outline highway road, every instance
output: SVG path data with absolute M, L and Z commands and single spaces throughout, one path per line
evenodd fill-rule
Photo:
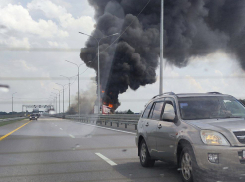
M 137 153 L 137 149 L 135 143 L 135 133 L 131 131 L 127 132 L 103 128 L 74 121 L 60 119 L 47 117 L 42 117 L 35 121 L 24 120 L 0 127 L 0 182 L 69 182 L 87 181 L 91 182 L 95 181 L 126 182 L 134 181 L 139 182 L 181 182 L 177 168 L 166 163 L 160 162 L 156 162 L 155 167 L 151 168 L 145 168 L 141 167 Z

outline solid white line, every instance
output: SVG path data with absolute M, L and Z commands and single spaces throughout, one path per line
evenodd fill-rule
M 87 124 L 79 122 L 81 124 L 92 126 L 99 128 L 110 130 L 120 132 L 131 134 L 136 135 L 136 133 L 126 131 L 114 129 L 105 127 L 103 127 L 95 125 Z
M 76 137 L 70 134 L 68 135 L 72 138 L 74 138 Z
M 60 130 L 63 130 L 61 127 Z
M 112 166 L 118 165 L 103 155 L 99 153 L 94 153 L 97 155 L 108 163 Z

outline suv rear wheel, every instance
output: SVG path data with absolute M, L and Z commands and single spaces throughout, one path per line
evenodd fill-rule
M 196 162 L 195 156 L 193 151 L 191 147 L 187 145 L 187 146 L 184 147 L 181 153 L 180 158 L 180 159 L 181 177 L 183 182 L 193 182 L 194 180 L 193 175 L 195 172 L 197 167 Z
M 152 160 L 148 151 L 147 145 L 146 144 L 144 140 L 142 140 L 140 144 L 140 161 L 142 166 L 145 167 L 153 167 L 155 162 L 155 160 Z

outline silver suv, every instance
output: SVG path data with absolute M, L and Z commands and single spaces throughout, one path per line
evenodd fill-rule
M 147 105 L 138 123 L 136 139 L 136 144 L 138 148 L 138 154 L 142 166 L 147 167 L 152 167 L 157 160 L 168 162 L 172 162 L 177 165 L 181 175 L 182 180 L 185 182 L 197 181 L 197 179 L 205 181 L 198 176 L 205 174 L 207 178 L 214 177 L 214 178 L 231 181 L 228 176 L 236 177 L 240 181 L 245 180 L 245 106 L 232 96 L 221 94 L 217 92 L 212 92 L 204 94 L 175 94 L 171 92 L 156 96 L 151 99 Z

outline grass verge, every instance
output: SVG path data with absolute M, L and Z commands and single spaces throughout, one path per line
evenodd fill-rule
M 14 123 L 20 121 L 24 120 L 26 118 L 17 120 L 9 121 L 0 122 L 0 127 L 6 125 Z

